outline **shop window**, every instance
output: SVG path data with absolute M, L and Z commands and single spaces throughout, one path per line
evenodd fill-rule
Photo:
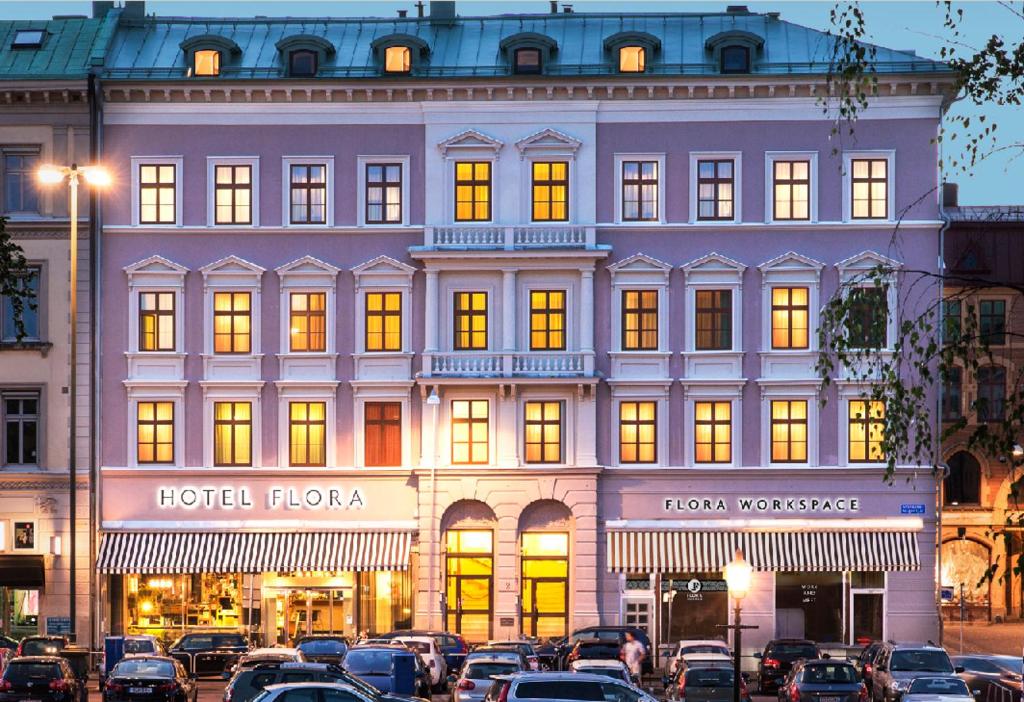
M 569 163 L 564 161 L 554 162 L 533 162 L 532 167 L 532 221 L 568 221 L 568 190 L 569 184 L 568 177 Z
M 392 163 L 367 163 L 366 167 L 365 196 L 365 224 L 401 224 L 403 215 L 402 192 L 402 164 Z
M 215 77 L 220 75 L 221 63 L 221 52 L 217 50 L 204 49 L 195 51 L 193 56 L 194 66 L 193 74 L 198 77 Z
M 808 437 L 808 408 L 806 400 L 772 400 L 771 405 L 771 462 L 776 463 L 803 463 L 807 461 Z
M 289 402 L 289 445 L 290 467 L 322 467 L 326 465 L 326 402 Z
M 214 402 L 214 466 L 240 466 L 247 467 L 252 465 L 252 406 L 250 402 Z
M 540 74 L 542 71 L 542 55 L 540 50 L 535 48 L 521 48 L 514 51 L 514 72 L 517 74 Z
M 732 422 L 731 402 L 702 402 L 694 402 L 694 418 L 695 463 L 731 463 Z
M 137 406 L 137 460 L 139 464 L 169 464 L 174 462 L 174 403 L 167 401 L 159 402 L 139 402 Z
M 402 347 L 401 331 L 402 321 L 402 296 L 400 292 L 367 292 L 365 298 L 365 349 L 369 352 L 377 352 L 400 351 Z
M 623 221 L 657 221 L 659 217 L 658 207 L 659 203 L 659 161 L 623 161 L 621 181 L 622 191 L 622 210 L 621 217 Z
M 622 349 L 626 351 L 651 350 L 657 350 L 659 345 L 658 336 L 658 290 L 622 290 Z
M 326 293 L 320 292 L 292 292 L 290 298 L 289 335 L 291 352 L 324 352 L 326 348 Z
M 732 346 L 732 290 L 697 290 L 695 295 L 696 329 L 695 348 L 700 351 L 713 350 L 730 350 Z
M 806 160 L 789 161 L 776 159 L 773 163 L 773 219 L 778 221 L 791 220 L 810 220 L 810 162 Z
M 40 414 L 40 400 L 38 394 L 3 394 L 3 413 L 4 433 L 2 438 L 4 446 L 4 465 L 38 465 L 38 457 Z
M 624 46 L 619 49 L 619 72 L 626 73 L 631 73 L 644 72 L 646 68 L 646 51 L 645 47 L 639 46 Z
M 524 404 L 524 457 L 526 463 L 563 463 L 562 450 L 562 401 L 529 401 Z
M 251 292 L 214 292 L 213 326 L 214 332 L 214 352 L 218 354 L 247 354 L 251 352 Z
M 41 331 L 39 319 L 39 311 L 41 304 L 39 293 L 39 287 L 41 270 L 37 267 L 29 267 L 24 274 L 12 276 L 11 284 L 20 288 L 24 292 L 29 294 L 19 296 L 22 303 L 20 313 L 23 331 L 23 335 L 20 341 L 37 341 L 41 339 Z M 14 302 L 11 297 L 0 296 L 0 313 L 2 320 L 2 342 L 18 342 L 18 313 L 15 308 Z
M 356 572 L 356 585 L 358 590 L 356 607 L 359 632 L 384 632 L 411 628 L 413 623 L 412 614 L 412 586 L 410 570 L 401 571 Z M 342 631 L 340 622 L 336 631 Z
M 566 310 L 566 294 L 564 290 L 532 290 L 530 294 L 530 349 L 534 351 L 539 350 L 565 350 L 566 346 L 565 332 Z
M 569 537 L 568 533 L 526 532 L 521 535 L 522 629 L 524 635 L 542 638 L 558 638 L 568 635 L 569 571 Z
M 653 463 L 657 462 L 656 439 L 656 403 L 652 401 L 623 401 L 619 407 L 619 454 L 621 463 Z
M 849 345 L 853 348 L 867 349 L 872 348 L 884 348 L 887 344 L 888 304 L 887 290 L 883 287 L 856 287 L 849 292 L 849 306 L 846 322 L 846 329 Z
M 943 488 L 943 501 L 946 506 L 979 505 L 981 501 L 981 469 L 979 461 L 971 454 L 965 451 L 959 451 L 948 459 L 949 475 L 944 479 Z
M 290 169 L 290 224 L 313 224 L 318 225 L 326 223 L 327 194 L 326 164 L 291 164 Z
M 734 161 L 730 159 L 722 160 L 697 160 L 697 219 L 702 221 L 729 220 L 734 219 L 735 180 L 734 176 L 735 168 Z
M 39 214 L 39 186 L 36 173 L 39 165 L 39 153 L 36 147 L 28 148 L 2 150 L 3 182 L 3 194 L 2 213 Z
M 453 313 L 454 327 L 453 331 L 454 339 L 453 347 L 457 350 L 487 350 L 488 342 L 487 317 L 488 299 L 487 292 L 455 292 L 454 297 L 454 308 Z
M 489 403 L 485 400 L 454 400 L 451 405 L 451 463 L 456 464 L 487 464 L 489 460 Z
M 391 467 L 400 466 L 402 462 L 401 421 L 401 403 L 393 402 L 369 402 L 364 405 L 364 463 L 366 467 Z
M 843 621 L 843 573 L 776 573 L 775 596 L 776 621 L 775 634 L 777 638 L 809 639 L 813 641 L 842 641 L 844 632 Z M 798 645 L 794 644 L 776 644 L 781 645 Z
M 294 50 L 289 53 L 288 64 L 290 77 L 312 77 L 316 76 L 318 68 L 318 55 L 316 51 L 304 49 Z
M 139 164 L 139 224 L 176 224 L 176 166 L 172 164 Z
M 493 530 L 448 530 L 445 535 L 446 605 L 447 631 L 458 632 L 469 642 L 485 642 L 491 638 L 492 630 L 493 592 Z
M 848 407 L 848 459 L 850 463 L 881 462 L 886 460 L 882 447 L 885 424 L 885 404 L 880 401 L 850 400 Z
M 750 72 L 750 49 L 745 46 L 735 46 L 726 46 L 721 49 L 720 56 L 720 69 L 722 74 L 737 74 Z
M 888 159 L 851 159 L 850 166 L 852 172 L 851 179 L 851 186 L 852 218 L 857 219 L 886 219 L 888 215 Z
M 478 162 L 455 162 L 455 221 L 491 221 L 491 163 L 487 161 Z
M 946 370 L 943 377 L 942 400 L 942 420 L 949 422 L 958 421 L 963 416 L 962 404 L 963 396 L 962 367 L 951 367 Z
M 772 349 L 809 349 L 809 290 L 805 287 L 772 287 Z
M 125 596 L 124 600 L 126 633 L 176 637 L 186 627 L 237 628 L 244 623 L 241 592 L 241 574 L 146 575 L 131 574 L 125 576 Z M 208 639 L 207 647 L 213 642 Z
M 1006 300 L 981 300 L 978 305 L 979 315 L 979 333 L 983 341 L 990 345 L 1005 345 L 1006 309 Z
M 227 224 L 240 224 L 249 225 L 253 223 L 252 218 L 253 196 L 252 165 L 215 165 L 214 197 L 215 201 L 214 223 L 218 225 Z
M 384 71 L 387 73 L 409 73 L 411 69 L 411 53 L 409 48 L 405 46 L 388 46 L 384 52 Z
M 1001 366 L 990 365 L 979 367 L 976 373 L 977 387 L 977 397 L 975 403 L 975 408 L 979 422 L 996 422 L 1004 420 L 1006 393 L 1006 369 Z
M 952 602 L 943 604 L 944 614 L 947 608 L 953 611 L 948 613 L 958 620 L 960 614 L 960 602 L 963 601 L 967 616 L 988 619 L 989 615 L 991 578 L 989 572 L 993 555 L 985 544 L 966 538 L 947 541 L 942 544 L 941 561 L 942 565 L 941 586 L 953 590 Z
M 661 599 L 662 636 L 664 643 L 674 646 L 679 640 L 692 639 L 702 639 L 709 640 L 720 639 L 723 635 L 720 625 L 728 620 L 728 589 L 720 574 L 678 573 L 662 575 L 660 579 Z M 699 589 L 690 584 L 694 581 L 700 584 Z

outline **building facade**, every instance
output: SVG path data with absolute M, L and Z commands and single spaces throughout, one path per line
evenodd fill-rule
M 937 266 L 939 218 L 933 143 L 951 77 L 943 65 L 880 49 L 881 94 L 864 116 L 855 146 L 836 143 L 819 103 L 828 57 L 800 50 L 824 38 L 770 14 L 538 15 L 462 18 L 451 3 L 435 2 L 426 18 L 256 20 L 122 19 L 104 71 L 104 159 L 124 186 L 104 199 L 102 381 L 100 550 L 105 630 L 175 634 L 197 627 L 248 628 L 268 643 L 309 631 L 376 632 L 410 626 L 459 631 L 473 642 L 525 633 L 550 638 L 598 622 L 642 625 L 656 641 L 717 634 L 730 616 L 720 569 L 740 547 L 758 572 L 744 605 L 748 654 L 783 634 L 847 643 L 867 637 L 935 638 L 938 626 L 935 578 L 937 486 L 930 472 L 901 467 L 895 485 L 885 485 L 878 441 L 885 408 L 865 404 L 855 383 L 837 382 L 824 392 L 815 373 L 817 310 L 838 288 L 882 262 L 926 270 Z M 890 286 L 864 293 L 891 310 L 906 304 L 898 275 Z M 875 344 L 884 353 L 897 334 L 892 321 Z

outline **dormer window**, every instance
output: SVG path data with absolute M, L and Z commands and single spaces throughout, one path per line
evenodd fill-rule
M 220 51 L 216 50 L 197 50 L 194 55 L 194 67 L 193 74 L 198 77 L 215 77 L 220 75 Z
M 534 48 L 519 48 L 514 53 L 514 72 L 517 74 L 540 74 L 542 71 L 542 65 L 541 50 Z
M 764 38 L 757 34 L 743 30 L 734 29 L 721 32 L 709 38 L 705 44 L 705 51 L 710 55 L 711 65 L 717 66 L 721 74 L 746 74 L 752 72 L 757 58 L 763 50 Z
M 640 46 L 624 46 L 619 49 L 619 72 L 626 73 L 633 73 L 644 72 L 646 68 L 646 51 L 644 47 Z
M 16 31 L 10 47 L 16 49 L 25 48 L 41 48 L 46 32 L 41 29 L 24 29 Z
M 386 47 L 384 57 L 384 71 L 387 73 L 409 73 L 411 69 L 411 52 L 407 46 L 400 46 L 399 45 Z
M 745 46 L 734 45 L 722 47 L 720 58 L 720 69 L 722 74 L 731 73 L 738 74 L 750 72 L 750 49 Z
M 233 58 L 241 54 L 241 49 L 236 43 L 225 37 L 212 34 L 204 34 L 190 37 L 180 43 L 180 47 L 184 53 L 187 75 L 191 77 L 208 78 L 220 76 L 225 67 L 232 64 Z
M 317 76 L 322 66 L 326 66 L 336 52 L 335 47 L 331 42 L 319 36 L 310 34 L 300 34 L 286 37 L 275 43 L 288 77 L 295 78 L 313 78 Z
M 558 44 L 554 39 L 546 35 L 534 32 L 520 32 L 503 38 L 499 45 L 505 61 L 513 75 L 536 75 L 544 72 L 544 67 L 550 64 L 558 50 Z
M 644 73 L 655 61 L 661 47 L 661 41 L 658 37 L 645 32 L 631 31 L 623 31 L 606 38 L 603 43 L 608 61 L 620 73 Z
M 318 60 L 317 53 L 313 51 L 305 49 L 290 51 L 288 64 L 290 77 L 315 77 L 318 67 Z

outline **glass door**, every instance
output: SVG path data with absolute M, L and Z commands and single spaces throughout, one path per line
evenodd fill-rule
M 491 637 L 493 614 L 493 532 L 489 530 L 454 530 L 446 532 L 446 618 L 448 631 L 460 633 L 467 641 L 475 643 L 487 641 Z
M 541 637 L 562 637 L 568 634 L 569 587 L 568 578 L 568 545 L 569 537 L 568 533 L 522 533 L 521 557 L 522 587 L 521 599 L 522 605 L 522 632 L 527 635 Z
M 850 581 L 849 634 L 851 644 L 866 644 L 876 640 L 884 640 L 885 602 L 886 574 L 882 572 L 851 572 L 849 575 Z

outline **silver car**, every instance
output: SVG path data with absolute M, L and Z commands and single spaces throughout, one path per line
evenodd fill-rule
M 452 702 L 479 702 L 484 699 L 488 690 L 494 681 L 493 676 L 510 675 L 524 671 L 519 660 L 506 657 L 484 657 L 480 656 L 467 661 L 463 667 L 461 674 L 457 679 L 453 675 Z
M 635 686 L 605 676 L 586 673 L 558 672 L 531 672 L 505 676 L 496 676 L 495 683 L 488 692 L 489 699 L 511 702 L 545 700 L 569 700 L 599 702 L 659 702 L 656 698 Z
M 949 676 L 927 676 L 912 679 L 902 698 L 902 702 L 973 702 L 975 698 L 965 681 L 957 677 Z

